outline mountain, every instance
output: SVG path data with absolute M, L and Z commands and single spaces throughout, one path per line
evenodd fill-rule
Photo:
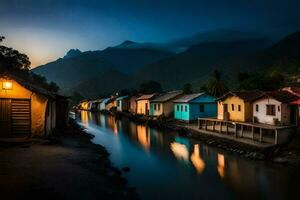
M 227 29 L 216 29 L 218 30 L 214 30 L 202 33 L 199 33 L 189 37 L 181 38 L 180 39 L 171 41 L 165 44 L 170 49 L 172 49 L 178 52 L 186 50 L 190 47 L 194 45 L 196 45 L 200 43 L 215 42 L 234 42 L 242 40 L 251 40 L 261 38 L 265 38 L 266 36 L 257 33 Z
M 82 52 L 78 49 L 70 49 L 63 58 L 65 59 L 74 57 L 82 54 Z
M 137 87 L 138 81 L 131 76 L 127 74 L 122 73 L 116 70 L 112 69 L 98 74 L 94 77 L 88 80 L 84 81 L 73 87 L 65 93 L 72 95 L 73 92 L 78 92 L 85 97 L 88 98 L 94 99 L 104 95 L 109 95 L 118 91 L 122 89 L 133 88 Z
M 241 61 L 247 60 L 253 55 L 271 46 L 272 42 L 270 40 L 263 38 L 256 39 L 243 39 L 235 41 L 224 41 L 201 42 L 191 47 L 187 50 L 183 52 L 173 56 L 148 65 L 136 73 L 136 77 L 147 80 L 155 80 L 161 83 L 164 88 L 180 88 L 183 84 L 188 82 L 198 86 L 199 86 L 204 82 L 214 69 L 217 69 L 226 73 L 230 77 L 238 71 L 244 70 L 244 67 Z
M 146 65 L 168 57 L 173 55 L 173 53 L 161 50 L 142 48 L 121 48 L 117 47 L 109 47 L 104 50 L 95 51 L 81 52 L 78 50 L 70 50 L 63 59 L 61 58 L 53 62 L 38 67 L 32 70 L 33 72 L 45 76 L 48 80 L 56 82 L 63 90 L 68 90 L 82 82 L 89 80 L 102 73 L 111 70 L 115 70 L 120 72 L 123 74 L 131 74 Z M 118 46 L 123 46 L 135 43 L 127 41 Z

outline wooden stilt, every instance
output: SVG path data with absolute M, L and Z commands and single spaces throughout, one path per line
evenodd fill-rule
M 213 121 L 213 131 L 215 131 L 215 123 L 217 122 Z
M 219 132 L 222 133 L 222 122 L 220 122 L 220 127 Z
M 237 124 L 235 124 L 235 136 L 237 139 Z
M 228 122 L 226 122 L 226 134 L 228 134 Z
M 207 120 L 205 120 L 205 130 L 207 130 Z
M 252 126 L 252 140 L 254 140 L 254 126 Z
M 243 125 L 241 125 L 241 137 L 243 137 Z
M 278 142 L 278 131 L 279 130 L 275 129 L 275 143 L 277 146 Z
M 258 141 L 262 142 L 263 138 L 262 133 L 262 128 L 260 128 L 260 140 Z

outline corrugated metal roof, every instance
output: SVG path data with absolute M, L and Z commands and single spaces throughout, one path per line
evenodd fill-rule
M 122 96 L 117 98 L 116 100 L 119 101 L 117 100 L 122 100 L 129 97 L 128 96 L 127 94 L 126 96 Z
M 260 97 L 264 94 L 262 91 L 256 90 L 252 90 L 254 91 L 231 91 L 227 93 L 221 97 L 216 100 L 223 100 L 227 98 L 229 96 L 236 96 L 244 100 L 245 101 L 251 102 L 251 101 L 255 100 Z
M 165 102 L 173 99 L 177 97 L 183 93 L 183 91 L 170 91 L 172 92 L 168 92 L 160 95 L 152 100 L 150 101 L 153 102 Z
M 290 93 L 291 92 L 285 91 L 273 91 L 269 92 L 265 92 L 263 96 L 257 99 L 259 99 L 267 97 L 272 98 L 278 101 L 283 103 L 287 103 L 292 102 L 298 99 L 299 99 L 299 97 Z
M 173 101 L 173 102 L 178 103 L 187 103 L 191 101 L 196 98 L 197 98 L 202 95 L 206 93 L 204 92 L 200 93 L 197 93 L 185 95 Z
M 149 100 L 153 98 L 153 96 L 154 98 L 156 94 L 145 94 L 147 95 L 143 95 L 136 99 L 137 101 L 142 100 Z

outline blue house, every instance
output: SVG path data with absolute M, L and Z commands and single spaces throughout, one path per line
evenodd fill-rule
M 197 93 L 193 94 L 185 95 L 173 101 L 174 105 L 174 118 L 178 120 L 190 121 L 195 120 L 200 117 L 216 117 L 217 115 L 217 105 L 214 97 L 206 93 Z

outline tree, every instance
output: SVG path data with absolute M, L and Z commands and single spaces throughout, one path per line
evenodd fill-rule
M 189 83 L 185 83 L 187 84 L 184 84 L 182 89 L 184 94 L 191 94 L 193 92 L 192 89 L 192 85 Z
M 283 86 L 285 81 L 285 77 L 282 73 L 277 70 L 274 70 L 270 73 L 263 72 L 257 73 L 248 74 L 246 73 L 239 73 L 238 76 L 238 81 L 239 89 L 247 90 L 251 90 L 258 89 L 263 91 L 267 91 L 276 90 Z
M 140 85 L 139 92 L 147 94 L 155 93 L 159 93 L 162 92 L 162 88 L 160 83 L 156 82 L 157 81 L 150 80 L 145 82 Z
M 211 74 L 211 76 L 205 84 L 200 89 L 204 90 L 210 94 L 216 97 L 219 97 L 226 93 L 228 90 L 228 89 L 225 82 L 222 77 L 222 73 L 220 71 L 216 70 Z
M 19 53 L 18 51 L 8 47 L 0 45 L 0 72 L 4 72 L 23 71 L 29 71 L 30 67 L 30 63 L 31 64 L 27 55 Z M 0 42 L 2 42 L 5 38 L 6 37 L 0 36 Z

